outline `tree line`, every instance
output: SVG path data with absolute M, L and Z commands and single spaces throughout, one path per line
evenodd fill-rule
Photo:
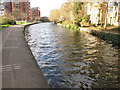
M 99 2 L 97 6 L 97 3 L 96 6 L 94 4 L 96 3 L 91 2 L 71 2 L 69 1 L 65 3 L 58 9 L 55 9 L 50 12 L 50 14 L 49 18 L 52 22 L 56 23 L 67 24 L 74 24 L 80 26 L 88 26 L 93 25 L 95 26 L 100 25 L 105 27 L 103 28 L 106 28 L 108 13 L 108 2 Z M 87 15 L 86 8 L 86 7 L 88 3 L 92 6 L 89 8 L 92 8 L 97 7 L 98 11 L 98 14 L 97 12 L 96 17 L 94 15 L 88 14 Z M 98 18 L 100 19 L 96 19 L 96 22 L 94 18 L 96 18 L 97 17 Z M 95 24 L 92 22 L 91 21 L 93 20 L 96 24 Z M 92 12 L 94 13 L 95 11 L 91 11 L 92 14 Z M 93 17 L 92 18 L 92 20 L 89 18 Z M 115 17 L 116 19 L 116 16 Z

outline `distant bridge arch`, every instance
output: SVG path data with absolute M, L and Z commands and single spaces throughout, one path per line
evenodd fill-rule
M 46 22 L 50 22 L 49 18 L 47 17 L 41 17 L 40 21 Z

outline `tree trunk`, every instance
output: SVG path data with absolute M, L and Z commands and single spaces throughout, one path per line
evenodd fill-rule
M 108 3 L 106 3 L 106 13 L 105 20 L 104 29 L 108 28 L 107 27 L 107 20 L 108 8 Z

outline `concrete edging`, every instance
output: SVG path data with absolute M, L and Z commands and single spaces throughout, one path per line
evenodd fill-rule
M 110 41 L 115 44 L 117 45 L 120 44 L 120 34 L 113 33 L 102 31 L 95 30 L 91 30 L 88 28 L 81 28 L 80 26 L 80 31 L 83 31 L 97 37 L 101 38 L 103 40 Z
M 38 22 L 34 23 L 28 24 L 23 27 L 24 28 L 23 32 L 24 34 L 24 38 L 25 38 L 26 28 L 32 25 L 37 24 L 40 22 Z M 26 42 L 28 46 L 28 48 L 31 53 L 31 55 L 32 55 L 34 59 L 36 64 L 38 67 L 39 69 L 39 66 L 31 50 L 27 42 Z M 52 88 L 48 85 L 45 87 L 50 88 Z M 42 76 L 46 77 L 44 75 Z M 47 80 L 45 81 L 47 82 Z M 26 41 L 27 40 L 25 40 L 25 41 Z M 41 71 L 41 70 L 40 69 L 40 71 Z M 46 79 L 47 78 L 45 78 L 45 79 Z M 49 83 L 47 83 L 47 84 L 48 84 Z

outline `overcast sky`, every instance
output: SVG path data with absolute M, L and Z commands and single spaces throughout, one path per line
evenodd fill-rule
M 30 0 L 31 4 L 31 7 L 40 7 L 41 12 L 41 16 L 49 16 L 50 11 L 53 9 L 59 8 L 66 0 Z

